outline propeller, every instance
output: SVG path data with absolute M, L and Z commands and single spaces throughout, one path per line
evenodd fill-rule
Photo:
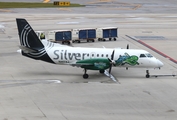
M 113 50 L 111 57 L 111 59 L 108 58 L 109 62 L 110 61 L 109 74 L 111 73 L 112 65 L 114 65 L 115 64 L 113 60 L 114 58 L 114 54 L 115 50 Z

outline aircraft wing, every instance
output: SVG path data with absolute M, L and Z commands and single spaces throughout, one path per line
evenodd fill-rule
M 94 64 L 92 63 L 69 63 L 69 65 L 76 67 L 74 66 L 78 67 L 89 66 L 94 66 Z
M 89 59 L 79 60 L 73 63 L 68 63 L 72 66 L 74 66 L 83 68 L 93 70 L 101 70 L 105 69 L 103 70 L 110 68 L 111 64 L 109 59 L 105 58 L 93 58 Z

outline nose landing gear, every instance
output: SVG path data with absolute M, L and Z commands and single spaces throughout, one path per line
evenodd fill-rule
M 150 77 L 149 70 L 146 70 L 146 78 L 149 78 Z

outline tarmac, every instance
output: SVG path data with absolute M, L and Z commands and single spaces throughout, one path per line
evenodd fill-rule
M 115 10 L 117 7 L 110 8 L 100 7 L 100 5 L 112 3 L 97 3 L 87 0 L 83 4 L 90 2 L 92 9 L 88 9 L 88 7 L 78 8 L 68 8 L 71 10 L 45 9 L 31 9 L 27 8 L 23 9 L 6 9 L 0 12 L 0 119 L 3 120 L 86 120 L 108 120 L 106 119 L 116 120 L 176 120 L 177 116 L 177 106 L 176 102 L 177 98 L 177 77 L 167 75 L 176 75 L 177 71 L 177 64 L 169 59 L 177 60 L 176 48 L 177 46 L 177 15 L 175 12 L 177 4 L 173 1 L 168 2 L 159 0 L 155 1 L 141 1 L 141 3 L 135 0 L 131 1 L 123 1 L 127 3 L 122 10 Z M 74 43 L 71 45 L 82 47 L 96 47 L 117 48 L 117 47 L 126 48 L 127 43 L 133 49 L 143 49 L 148 51 L 154 56 L 162 61 L 165 65 L 160 69 L 150 70 L 151 78 L 145 78 L 146 69 L 120 68 L 116 67 L 112 68 L 112 73 L 118 82 L 113 81 L 105 75 L 101 74 L 97 71 L 88 71 L 89 79 L 83 79 L 82 76 L 84 72 L 83 69 L 75 67 L 56 65 L 30 59 L 23 56 L 17 52 L 19 44 L 19 39 L 15 18 L 25 18 L 36 31 L 41 30 L 46 31 L 60 29 L 103 27 L 115 26 L 119 28 L 119 36 L 117 41 L 111 41 L 101 42 L 96 40 L 94 43 L 90 42 Z M 140 4 L 139 8 L 129 10 L 131 5 Z M 140 43 L 141 40 L 145 45 Z

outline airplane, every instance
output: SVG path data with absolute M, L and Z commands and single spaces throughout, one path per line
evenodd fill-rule
M 126 49 L 114 48 L 96 48 L 74 47 L 51 42 L 47 40 L 39 40 L 39 39 L 34 31 L 30 25 L 26 20 L 27 19 L 20 18 L 16 18 L 16 20 L 19 36 L 20 42 L 20 46 L 21 53 L 22 55 L 36 60 L 40 60 L 51 63 L 59 65 L 67 65 L 79 67 L 84 69 L 84 71 L 83 78 L 86 79 L 90 76 L 87 74 L 87 70 L 97 70 L 101 73 L 104 73 L 106 69 L 109 69 L 109 75 L 111 72 L 112 67 L 125 67 L 127 70 L 129 67 L 136 68 L 146 68 L 146 73 L 145 77 L 148 78 L 150 77 L 149 70 L 149 68 L 158 68 L 160 69 L 163 65 L 163 63 L 148 52 L 144 50 L 138 49 L 129 49 L 129 48 L 128 44 Z

